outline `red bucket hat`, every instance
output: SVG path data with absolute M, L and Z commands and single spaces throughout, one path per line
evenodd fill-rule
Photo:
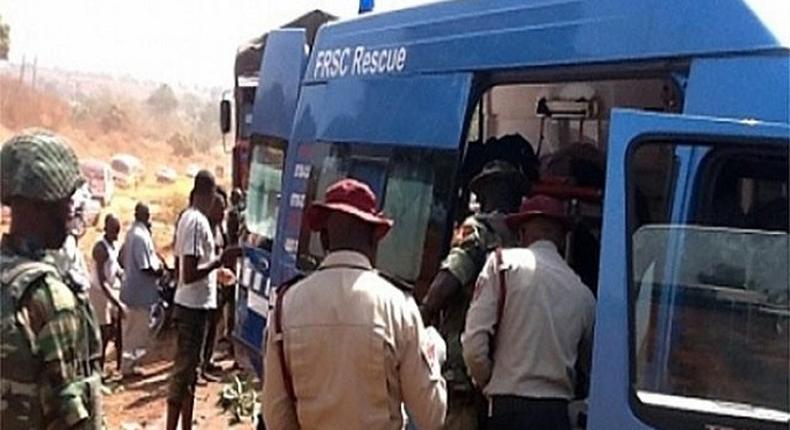
M 517 228 L 531 218 L 539 216 L 552 219 L 558 221 L 566 228 L 570 228 L 571 224 L 569 218 L 567 217 L 565 204 L 561 201 L 555 198 L 544 195 L 537 195 L 525 200 L 522 204 L 518 213 L 513 214 L 506 216 L 506 222 L 509 227 L 513 229 Z
M 327 188 L 324 202 L 315 202 L 307 209 L 306 216 L 309 228 L 313 231 L 320 231 L 326 224 L 330 211 L 339 211 L 357 217 L 362 221 L 376 225 L 376 237 L 379 239 L 386 235 L 393 225 L 393 220 L 385 217 L 381 212 L 377 211 L 377 200 L 375 195 L 367 184 L 354 179 L 343 179 L 333 184 Z

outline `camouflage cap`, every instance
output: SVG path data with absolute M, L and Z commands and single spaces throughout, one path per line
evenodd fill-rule
M 0 152 L 0 191 L 2 203 L 7 205 L 13 197 L 23 197 L 43 201 L 55 201 L 70 197 L 85 181 L 80 171 L 77 157 L 66 140 L 48 131 L 39 129 L 30 129 L 22 132 L 4 143 Z

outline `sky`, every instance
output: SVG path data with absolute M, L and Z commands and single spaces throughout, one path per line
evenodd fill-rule
M 131 76 L 140 79 L 191 85 L 229 87 L 232 81 L 235 51 L 242 43 L 314 9 L 321 9 L 343 18 L 357 16 L 358 0 L 0 0 L 0 14 L 11 29 L 11 49 L 8 61 L 20 63 L 23 57 L 30 63 L 35 57 L 40 66 Z M 392 10 L 428 2 L 430 0 L 376 0 L 376 11 Z

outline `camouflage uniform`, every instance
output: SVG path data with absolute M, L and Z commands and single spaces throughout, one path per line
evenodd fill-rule
M 466 219 L 463 225 L 465 235 L 459 244 L 452 248 L 441 266 L 441 270 L 448 270 L 463 286 L 462 290 L 452 296 L 441 318 L 440 332 L 447 342 L 447 359 L 442 373 L 447 382 L 449 401 L 446 429 L 458 429 L 476 428 L 477 414 L 479 410 L 479 402 L 482 398 L 478 390 L 474 388 L 465 368 L 460 337 L 465 325 L 466 315 L 473 293 L 475 282 L 490 252 L 499 246 L 511 246 L 515 244 L 515 237 L 505 224 L 505 215 L 500 213 L 475 215 Z
M 0 244 L 0 370 L 0 427 L 4 429 L 101 429 L 101 406 L 99 361 L 101 348 L 99 331 L 86 294 L 77 285 L 65 269 L 58 266 L 57 250 L 45 250 L 24 238 L 13 240 L 5 235 Z M 50 202 L 68 198 L 82 181 L 76 157 L 64 141 L 48 133 L 35 131 L 24 133 L 5 143 L 1 151 L 2 201 L 6 205 L 18 196 L 43 202 Z

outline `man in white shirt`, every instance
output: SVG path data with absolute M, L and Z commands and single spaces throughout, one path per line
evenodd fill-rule
M 216 185 L 213 174 L 203 169 L 196 175 L 192 192 L 192 204 L 182 215 L 178 223 L 176 234 L 175 254 L 179 259 L 179 278 L 175 296 L 174 319 L 177 325 L 178 337 L 173 371 L 170 382 L 168 395 L 167 430 L 176 430 L 180 416 L 182 424 L 181 429 L 191 429 L 195 384 L 201 361 L 209 319 L 209 311 L 217 307 L 217 277 L 223 278 L 226 282 L 234 277 L 233 273 L 222 266 L 230 266 L 240 255 L 240 248 L 228 248 L 217 258 L 213 231 L 207 218 L 215 201 Z
M 519 213 L 507 217 L 509 227 L 518 230 L 522 247 L 498 250 L 490 255 L 478 279 L 462 338 L 464 358 L 473 379 L 489 400 L 487 427 L 497 429 L 570 429 L 567 407 L 579 378 L 576 371 L 577 359 L 585 375 L 589 365 L 595 306 L 595 299 L 590 291 L 566 263 L 559 251 L 563 248 L 569 225 L 562 202 L 547 196 L 536 196 L 524 202 Z

